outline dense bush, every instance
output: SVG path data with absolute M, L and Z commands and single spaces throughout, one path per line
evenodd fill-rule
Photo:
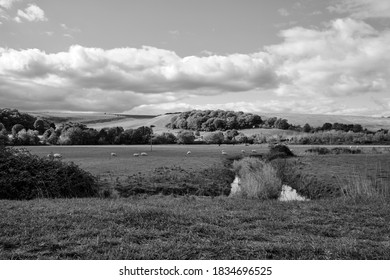
M 270 161 L 277 158 L 284 158 L 293 157 L 294 155 L 293 153 L 287 146 L 278 144 L 279 145 L 271 145 L 270 148 L 269 152 L 266 156 L 266 159 Z
M 0 199 L 18 199 L 25 200 L 37 198 L 61 198 L 84 197 L 94 196 L 98 194 L 98 184 L 96 179 L 89 173 L 81 169 L 76 164 L 62 162 L 58 160 L 42 158 L 31 154 L 26 150 L 0 147 Z

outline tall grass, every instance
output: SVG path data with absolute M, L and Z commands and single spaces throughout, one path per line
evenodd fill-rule
M 282 188 L 282 180 L 278 177 L 277 172 L 273 166 L 269 163 L 264 162 L 256 158 L 246 157 L 238 161 L 233 161 L 233 168 L 240 179 L 240 184 L 237 192 L 233 195 L 250 198 L 269 199 L 277 199 L 280 195 Z
M 382 180 L 378 178 L 368 178 L 363 174 L 355 174 L 348 177 L 341 185 L 343 197 L 349 199 L 353 201 L 364 201 L 373 200 L 383 202 L 390 201 L 390 189 L 388 185 Z

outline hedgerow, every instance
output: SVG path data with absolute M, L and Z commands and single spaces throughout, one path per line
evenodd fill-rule
M 96 178 L 91 174 L 83 170 L 73 163 L 69 163 L 54 159 L 49 159 L 30 154 L 27 150 L 10 148 L 0 147 L 0 199 L 12 199 L 27 200 L 37 198 L 62 198 L 89 197 L 98 195 L 98 183 Z

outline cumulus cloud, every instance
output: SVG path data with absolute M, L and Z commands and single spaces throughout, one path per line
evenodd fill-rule
M 279 95 L 312 96 L 355 96 L 377 92 L 387 92 L 390 79 L 389 65 L 390 61 L 388 54 L 390 50 L 390 31 L 379 32 L 364 22 L 350 19 L 339 19 L 334 21 L 323 30 L 308 29 L 297 27 L 281 32 L 280 36 L 284 39 L 284 43 L 267 47 L 268 51 L 278 58 L 281 63 L 278 68 L 279 73 L 289 77 L 289 82 L 280 85 L 276 91 Z
M 9 85 L 4 91 L 10 92 L 8 103 L 14 99 L 12 92 L 17 90 L 24 91 L 27 84 L 36 89 L 38 96 L 44 95 L 46 91 L 68 99 L 60 101 L 74 108 L 88 110 L 112 106 L 117 110 L 130 108 L 137 105 L 137 100 L 143 100 L 144 104 L 152 103 L 173 102 L 189 94 L 219 94 L 225 91 L 243 91 L 255 88 L 262 89 L 275 87 L 279 78 L 273 71 L 269 55 L 265 53 L 258 53 L 250 55 L 237 54 L 221 56 L 197 57 L 193 56 L 181 58 L 175 52 L 149 47 L 144 47 L 140 49 L 128 48 L 104 50 L 97 48 L 87 48 L 75 45 L 66 52 L 48 54 L 37 49 L 20 50 L 8 49 L 0 49 L 0 81 L 6 81 Z M 30 90 L 29 96 L 33 95 Z M 43 92 L 38 94 L 39 90 Z
M 48 20 L 46 17 L 44 12 L 41 8 L 34 4 L 30 4 L 24 11 L 19 9 L 17 12 L 18 17 L 15 17 L 15 21 L 19 22 L 23 22 L 21 21 L 24 20 L 31 22 L 47 21 Z
M 13 5 L 14 3 L 22 1 L 20 0 L 0 0 L 0 7 L 7 9 L 10 9 Z
M 390 18 L 390 1 L 386 0 L 338 0 L 336 4 L 328 7 L 331 12 L 344 13 L 349 14 L 351 17 L 359 19 L 374 18 Z
M 390 30 L 378 31 L 361 20 L 347 18 L 332 21 L 321 29 L 313 28 L 294 27 L 280 32 L 282 43 L 266 47 L 263 51 L 250 54 L 236 54 L 181 57 L 172 51 L 152 47 L 104 49 L 98 48 L 88 48 L 77 45 L 71 46 L 67 52 L 47 53 L 37 49 L 16 50 L 12 49 L 0 49 L 0 104 L 15 107 L 32 106 L 36 109 L 50 106 L 64 110 L 101 111 L 155 110 L 181 110 L 178 108 L 189 108 L 186 102 L 190 96 L 211 95 L 222 95 L 227 92 L 231 93 L 252 92 L 270 92 L 274 94 L 259 102 L 218 104 L 219 108 L 236 109 L 250 108 L 255 111 L 281 110 L 285 111 L 327 113 L 369 113 L 365 109 L 339 105 L 341 98 L 351 97 L 355 98 L 371 95 L 380 101 L 387 97 L 389 91 L 390 75 Z

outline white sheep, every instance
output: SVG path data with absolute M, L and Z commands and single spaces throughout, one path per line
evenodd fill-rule
M 135 157 L 139 157 L 139 153 L 134 153 L 133 156 Z
M 141 155 L 142 156 L 146 156 L 149 155 L 145 152 L 141 152 L 140 156 Z
M 58 153 L 54 153 L 56 154 L 53 154 L 53 158 L 57 158 L 58 159 L 62 158 L 62 155 Z
M 254 149 L 253 148 L 252 153 L 256 153 L 258 152 Z
M 227 152 L 223 150 L 221 152 L 222 155 L 227 155 Z
M 111 153 L 111 157 L 117 157 L 117 154 L 113 152 Z
M 191 153 L 191 151 L 187 151 L 187 153 L 185 154 L 190 155 Z
M 244 154 L 246 153 L 245 150 L 241 150 L 241 153 Z

